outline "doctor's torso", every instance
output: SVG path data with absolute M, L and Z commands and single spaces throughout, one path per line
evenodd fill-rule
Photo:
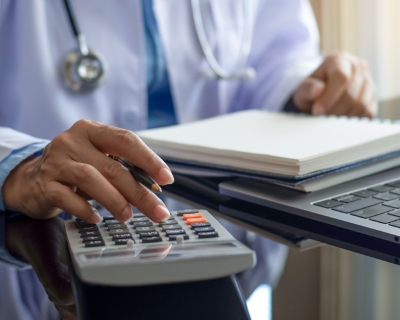
M 107 61 L 108 76 L 105 85 L 88 94 L 76 94 L 65 88 L 61 74 L 61 66 L 66 55 L 77 47 L 62 0 L 0 0 L 0 126 L 7 126 L 38 137 L 50 139 L 68 128 L 77 120 L 85 118 L 137 131 L 147 126 L 146 52 L 145 47 L 143 19 L 140 0 L 122 0 L 118 1 L 100 0 L 72 0 L 80 28 L 85 35 L 89 48 L 101 53 Z M 207 79 L 202 72 L 208 65 L 199 44 L 194 27 L 189 0 L 153 0 L 154 10 L 166 58 L 177 122 L 187 122 L 248 107 L 246 95 L 239 88 L 242 84 L 238 81 L 221 81 Z M 230 0 L 202 0 L 201 5 L 204 26 L 210 46 L 221 65 L 229 70 L 236 64 L 243 28 L 243 2 Z M 285 0 L 285 5 L 265 0 L 268 4 L 270 17 L 263 21 L 263 42 L 273 42 L 274 27 L 279 21 L 273 13 L 295 1 Z M 250 22 L 252 26 L 256 18 L 257 0 L 252 0 L 254 8 Z
M 100 52 L 107 59 L 108 78 L 105 84 L 94 92 L 87 94 L 72 93 L 64 85 L 60 70 L 66 54 L 77 47 L 62 0 L 37 0 L 33 1 L 11 0 L 2 0 L 1 4 L 0 17 L 0 102 L 0 125 L 10 127 L 43 138 L 51 138 L 69 127 L 77 120 L 86 118 L 134 130 L 145 129 L 147 119 L 146 98 L 146 80 L 144 34 L 140 0 L 126 1 L 89 0 L 73 1 L 76 16 L 82 31 L 86 36 L 89 47 Z M 154 0 L 155 12 L 164 45 L 176 108 L 177 117 L 181 122 L 215 115 L 221 113 L 219 109 L 218 81 L 206 79 L 201 73 L 200 67 L 207 64 L 199 47 L 198 40 L 194 32 L 189 2 L 184 0 L 171 0 L 163 2 Z M 203 14 L 206 31 L 212 27 L 212 23 L 207 21 L 207 10 L 211 7 L 206 6 Z M 212 30 L 208 30 L 210 44 L 215 47 Z M 200 108 L 198 104 L 201 100 L 204 107 Z

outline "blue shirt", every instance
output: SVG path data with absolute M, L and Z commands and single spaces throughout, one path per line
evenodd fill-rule
M 142 5 L 144 20 L 146 55 L 147 82 L 148 94 L 148 128 L 152 128 L 173 125 L 177 123 L 170 87 L 165 56 L 152 6 L 153 6 L 153 0 L 142 0 Z

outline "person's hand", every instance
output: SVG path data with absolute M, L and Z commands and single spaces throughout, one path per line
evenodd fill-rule
M 337 53 L 327 57 L 317 70 L 303 81 L 296 90 L 293 96 L 293 101 L 296 107 L 301 111 L 317 115 L 328 114 L 367 117 L 371 118 L 375 116 L 378 109 L 374 83 L 368 69 L 367 63 L 363 60 L 346 53 Z
M 66 251 L 66 238 L 64 230 L 64 223 L 62 219 L 58 217 L 46 220 L 39 220 L 30 218 L 24 215 L 21 215 L 15 218 L 7 220 L 6 229 L 6 247 L 11 254 L 31 264 L 39 279 L 43 285 L 49 298 L 54 303 L 63 320 L 77 320 L 76 308 L 68 269 Z
M 140 138 L 130 131 L 87 120 L 79 120 L 71 128 L 54 138 L 45 148 L 42 156 L 29 158 L 14 169 L 7 178 L 2 189 L 4 201 L 6 208 L 21 212 L 35 218 L 44 219 L 56 216 L 63 210 L 89 223 L 100 223 L 101 218 L 97 211 L 90 206 L 86 199 L 90 198 L 95 200 L 103 206 L 119 221 L 128 221 L 132 216 L 131 204 L 154 221 L 161 221 L 169 218 L 169 212 L 161 200 L 154 194 L 135 180 L 128 171 L 118 162 L 109 158 L 107 153 L 124 158 L 145 171 L 160 185 L 165 185 L 173 182 L 173 176 L 167 165 L 151 150 L 146 146 Z

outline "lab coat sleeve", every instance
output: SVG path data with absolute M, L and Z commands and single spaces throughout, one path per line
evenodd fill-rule
M 302 80 L 309 75 L 322 63 L 323 59 L 319 51 L 319 37 L 318 30 L 310 3 L 306 0 L 259 0 L 253 32 L 251 52 L 248 58 L 247 65 L 253 67 L 257 73 L 256 78 L 250 81 L 243 82 L 237 91 L 236 99 L 232 100 L 234 110 L 244 109 L 242 107 L 264 109 L 272 111 L 277 111 L 282 109 Z
M 27 158 L 42 151 L 44 147 L 48 144 L 47 140 L 38 139 L 16 131 L 8 128 L 0 127 L 0 190 L 2 190 L 2 186 L 9 173 L 20 163 Z M 5 212 L 5 209 L 2 194 L 0 191 L 0 263 L 11 265 L 21 268 L 27 267 L 28 265 L 9 254 L 5 247 L 5 232 L 6 222 L 8 218 L 17 213 L 13 213 Z

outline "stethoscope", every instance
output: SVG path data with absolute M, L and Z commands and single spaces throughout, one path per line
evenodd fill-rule
M 107 73 L 107 65 L 106 60 L 102 57 L 100 53 L 94 51 L 88 48 L 84 34 L 79 29 L 73 9 L 72 4 L 69 0 L 64 0 L 65 8 L 68 16 L 72 31 L 76 39 L 78 47 L 67 54 L 62 67 L 62 71 L 63 77 L 68 88 L 75 92 L 83 93 L 91 91 L 101 86 L 105 82 Z
M 91 91 L 99 87 L 105 82 L 107 74 L 107 64 L 105 58 L 99 53 L 88 48 L 84 34 L 80 30 L 70 0 L 63 0 L 64 4 L 72 31 L 77 42 L 77 48 L 67 54 L 62 69 L 63 78 L 68 88 L 75 92 L 83 93 Z M 206 36 L 200 7 L 199 0 L 191 0 L 192 13 L 196 32 L 201 48 L 209 66 L 203 72 L 204 76 L 211 79 L 236 80 L 247 80 L 252 79 L 256 76 L 256 72 L 253 68 L 245 67 L 245 64 L 250 51 L 251 43 L 251 10 L 250 1 L 243 0 L 244 21 L 244 25 L 241 44 L 238 59 L 234 69 L 231 71 L 227 71 L 220 65 L 212 51 Z
M 210 67 L 203 70 L 203 74 L 208 78 L 212 79 L 235 80 L 250 80 L 256 77 L 256 72 L 254 68 L 248 67 L 244 67 L 251 48 L 251 36 L 252 31 L 251 20 L 251 4 L 249 0 L 242 0 L 243 2 L 244 25 L 240 49 L 237 61 L 233 70 L 229 71 L 225 70 L 218 62 L 213 52 L 207 39 L 203 23 L 199 0 L 191 0 L 192 13 L 196 32 L 203 53 Z

